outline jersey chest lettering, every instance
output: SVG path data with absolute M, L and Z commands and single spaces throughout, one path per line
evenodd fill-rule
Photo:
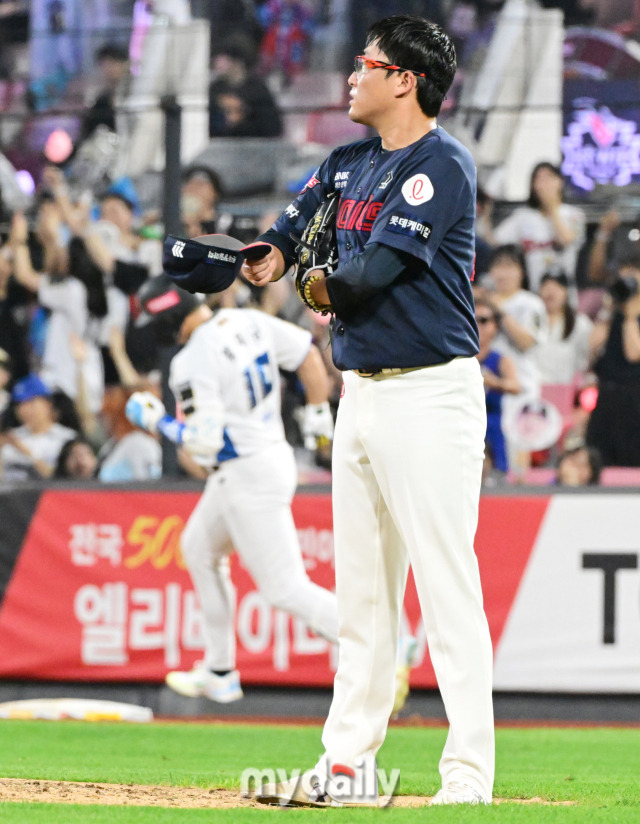
M 361 165 L 359 169 L 350 170 L 341 198 L 335 226 L 340 230 L 355 231 L 370 234 L 374 223 L 383 206 L 388 193 L 388 185 L 392 182 L 394 173 L 393 167 L 389 161 L 385 163 L 378 158 L 374 166 L 370 165 L 373 155 L 367 155 L 366 164 Z
M 373 195 L 366 200 L 358 200 L 349 198 L 341 200 L 336 221 L 337 228 L 350 231 L 354 230 L 369 233 L 372 231 L 373 224 L 383 205 L 382 202 L 373 200 Z

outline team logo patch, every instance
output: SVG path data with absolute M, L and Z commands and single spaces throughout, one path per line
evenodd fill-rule
M 432 231 L 432 226 L 428 223 L 419 221 L 409 216 L 395 214 L 390 216 L 387 225 L 388 230 L 396 233 L 418 238 L 426 244 Z
M 386 189 L 393 179 L 393 170 L 390 170 L 387 174 L 384 180 L 379 184 L 378 188 L 381 189 Z
M 312 176 L 302 189 L 301 194 L 310 189 L 313 188 L 320 182 L 315 173 Z
M 403 185 L 401 191 L 406 201 L 411 205 L 417 206 L 427 202 L 433 198 L 434 194 L 434 188 L 428 176 L 424 174 L 417 174 L 408 179 Z
M 185 242 L 180 241 L 176 241 L 172 248 L 172 253 L 174 257 L 183 258 L 183 252 L 186 246 Z

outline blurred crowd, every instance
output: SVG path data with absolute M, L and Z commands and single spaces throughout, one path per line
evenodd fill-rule
M 128 398 L 136 390 L 145 389 L 163 395 L 163 371 L 174 350 L 151 329 L 137 324 L 139 307 L 136 295 L 143 282 L 162 273 L 162 236 L 157 234 L 157 213 L 141 213 L 131 181 L 121 179 L 94 197 L 86 191 L 74 199 L 61 168 L 47 164 L 31 210 L 13 212 L 0 235 L 0 480 L 9 482 L 50 477 L 97 478 L 108 483 L 159 478 L 163 473 L 163 452 L 157 439 L 131 425 L 123 412 Z M 221 186 L 218 175 L 206 167 L 191 166 L 183 174 L 180 196 L 182 237 L 224 232 L 249 242 L 274 216 L 266 213 L 264 225 L 247 230 L 242 221 L 219 209 Z M 301 305 L 286 282 L 268 290 L 257 290 L 240 281 L 218 296 L 211 296 L 212 306 L 245 306 L 262 299 L 261 308 L 312 329 L 329 365 L 328 326 Z M 284 412 L 288 435 L 294 445 L 302 446 L 297 414 L 305 399 L 295 374 L 288 376 Z M 186 455 L 179 455 L 176 472 L 200 475 Z M 338 397 L 338 374 L 331 366 L 335 379 L 334 404 Z
M 622 228 L 620 215 L 613 210 L 604 214 L 593 237 L 587 239 L 586 216 L 581 208 L 563 201 L 563 179 L 560 169 L 545 161 L 532 169 L 529 199 L 497 224 L 492 219 L 493 203 L 482 191 L 478 194 L 478 254 L 474 290 L 488 413 L 487 452 L 487 482 L 526 482 L 531 468 L 557 466 L 554 483 L 565 485 L 598 484 L 602 467 L 627 466 L 639 467 L 640 375 L 640 247 L 634 231 L 627 226 L 616 244 L 613 235 Z M 579 473 L 565 471 L 578 457 L 590 471 Z
M 129 178 L 113 180 L 77 179 L 78 158 L 84 144 L 116 132 L 116 92 L 130 74 L 130 50 L 109 42 L 95 52 L 101 87 L 83 117 L 77 136 L 57 163 L 48 152 L 40 155 L 35 192 L 29 209 L 9 208 L 0 187 L 0 482 L 45 478 L 96 478 L 106 482 L 154 479 L 168 473 L 198 474 L 184 455 L 171 462 L 156 438 L 131 426 L 123 411 L 130 393 L 143 388 L 165 396 L 166 367 L 172 352 L 147 329 L 137 325 L 139 310 L 136 294 L 143 282 L 161 273 L 163 230 L 158 221 L 160 204 L 143 204 Z M 562 173 L 552 162 L 541 162 L 532 170 L 528 203 L 507 210 L 479 189 L 474 290 L 488 415 L 485 484 L 525 483 L 536 469 L 552 470 L 551 483 L 573 487 L 599 483 L 603 467 L 640 466 L 640 226 L 631 231 L 616 211 L 606 212 L 593 235 L 582 208 L 564 201 Z M 399 11 L 421 14 L 446 25 L 455 37 L 462 67 L 488 38 L 487 28 L 503 3 L 498 0 L 326 3 L 298 0 L 229 3 L 221 0 L 207 4 L 213 23 L 209 107 L 209 136 L 274 137 L 283 133 L 277 93 L 308 68 L 323 31 L 336 31 L 347 19 L 351 40 L 360 44 L 371 20 Z M 268 210 L 253 222 L 224 207 L 224 190 L 218 174 L 207 166 L 189 166 L 183 173 L 180 195 L 181 233 L 189 238 L 221 231 L 248 243 L 276 217 Z M 241 281 L 214 299 L 229 307 L 253 305 L 311 330 L 333 380 L 332 405 L 337 408 L 342 378 L 331 363 L 329 319 L 310 312 L 296 297 L 290 278 L 285 278 L 261 291 Z M 609 5 L 591 0 L 540 3 L 562 8 L 569 23 L 596 23 L 636 36 L 636 12 L 620 3 L 614 20 Z M 288 439 L 296 446 L 302 445 L 297 419 L 304 400 L 295 374 L 284 381 L 283 412 Z
M 13 212 L 0 239 L 0 395 L 2 422 L 0 469 L 4 481 L 50 477 L 96 477 L 109 482 L 159 478 L 163 473 L 163 451 L 155 438 L 132 427 L 123 413 L 130 393 L 143 387 L 162 395 L 166 347 L 148 328 L 137 326 L 139 286 L 162 271 L 162 235 L 157 233 L 156 216 L 141 213 L 131 181 L 117 181 L 97 195 L 72 197 L 62 168 L 47 164 L 31 210 Z M 478 192 L 477 252 L 474 291 L 488 413 L 486 483 L 525 482 L 532 467 L 559 467 L 553 482 L 565 485 L 597 484 L 602 466 L 640 466 L 640 258 L 637 241 L 623 248 L 613 242 L 621 218 L 614 211 L 605 214 L 594 236 L 587 242 L 585 216 L 580 207 L 563 202 L 563 176 L 553 164 L 543 161 L 532 170 L 529 202 L 495 222 L 491 198 Z M 270 224 L 274 216 L 268 213 L 250 230 L 220 207 L 221 185 L 215 171 L 192 165 L 183 174 L 180 198 L 183 237 L 225 232 L 247 242 Z M 296 297 L 291 279 L 285 278 L 263 291 L 239 280 L 229 290 L 211 298 L 212 305 L 254 306 L 311 329 L 333 379 L 332 403 L 337 407 L 342 379 L 331 363 L 328 319 L 310 312 Z M 287 379 L 283 407 L 288 437 L 300 446 L 297 417 L 303 398 L 294 374 Z M 191 471 L 186 458 L 178 471 Z M 582 460 L 582 471 L 567 470 Z

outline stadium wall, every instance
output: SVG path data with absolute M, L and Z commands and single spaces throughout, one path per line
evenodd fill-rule
M 0 492 L 0 679 L 98 683 L 161 683 L 169 669 L 189 668 L 203 653 L 200 611 L 180 551 L 180 533 L 199 496 L 200 486 L 190 483 L 119 486 L 36 485 Z M 495 689 L 508 691 L 570 693 L 640 693 L 640 490 L 562 491 L 513 489 L 482 495 L 476 545 L 495 653 Z M 231 570 L 237 589 L 238 664 L 246 684 L 323 687 L 332 685 L 336 654 L 327 642 L 309 633 L 301 623 L 267 606 L 242 565 L 234 556 Z M 332 521 L 329 489 L 322 487 L 300 489 L 293 508 L 308 575 L 320 585 L 334 586 Z M 412 579 L 405 598 L 404 628 L 418 637 L 418 664 L 412 674 L 412 687 L 430 689 L 435 683 Z

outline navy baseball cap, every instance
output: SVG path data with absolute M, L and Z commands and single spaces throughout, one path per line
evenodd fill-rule
M 164 242 L 163 253 L 163 270 L 177 286 L 191 293 L 215 293 L 223 291 L 231 285 L 239 273 L 244 257 L 239 250 L 245 245 L 240 241 L 227 235 L 213 234 L 191 239 L 183 239 L 169 234 Z
M 46 384 L 37 374 L 32 373 L 17 383 L 14 387 L 12 394 L 13 401 L 17 403 L 21 403 L 32 399 L 36 397 L 50 397 L 52 393 L 50 388 Z

